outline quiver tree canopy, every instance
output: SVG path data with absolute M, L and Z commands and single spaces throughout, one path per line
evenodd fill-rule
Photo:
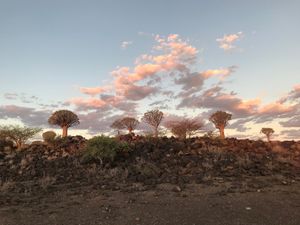
M 138 126 L 139 122 L 137 119 L 130 117 L 126 117 L 120 120 L 121 124 L 123 124 L 123 126 L 127 129 L 129 133 L 132 133 L 134 129 Z
M 271 138 L 271 137 L 275 131 L 271 128 L 262 128 L 261 131 L 261 133 L 265 134 L 269 142 L 270 142 Z
M 224 130 L 227 125 L 228 125 L 228 121 L 231 120 L 232 116 L 233 115 L 226 112 L 222 111 L 218 111 L 216 112 L 210 116 L 209 120 L 214 124 L 217 129 L 219 129 L 220 133 L 220 138 L 223 139 L 225 138 L 225 134 Z
M 60 126 L 63 130 L 63 132 L 62 136 L 65 137 L 67 136 L 67 132 L 69 127 L 72 127 L 77 125 L 80 123 L 79 120 L 78 116 L 72 112 L 68 110 L 60 110 L 53 113 L 48 120 L 48 123 L 52 125 L 56 125 Z
M 118 134 L 119 136 L 120 134 L 120 130 L 122 130 L 126 128 L 122 122 L 122 119 L 118 119 L 114 121 L 110 126 L 112 128 L 116 130 Z

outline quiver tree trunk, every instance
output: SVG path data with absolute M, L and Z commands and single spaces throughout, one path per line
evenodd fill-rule
M 66 137 L 68 134 L 68 127 L 67 126 L 63 126 L 62 128 L 63 132 L 62 137 Z
M 21 149 L 23 145 L 23 142 L 19 140 L 18 141 L 17 139 L 16 144 L 17 149 Z
M 224 127 L 220 127 L 219 129 L 220 133 L 220 137 L 221 139 L 225 139 L 225 134 L 224 130 L 225 128 Z
M 154 137 L 157 138 L 158 138 L 158 128 L 154 128 Z

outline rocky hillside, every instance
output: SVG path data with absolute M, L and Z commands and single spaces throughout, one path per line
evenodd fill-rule
M 71 186 L 90 185 L 97 187 L 113 189 L 127 189 L 138 182 L 148 188 L 163 183 L 169 183 L 177 185 L 178 189 L 184 188 L 185 184 L 196 183 L 210 184 L 214 182 L 234 182 L 239 186 L 239 181 L 257 177 L 270 177 L 277 178 L 276 182 L 287 184 L 299 179 L 300 171 L 300 142 L 289 141 L 268 143 L 261 141 L 227 139 L 223 141 L 206 138 L 194 138 L 184 141 L 173 138 L 161 138 L 157 140 L 141 137 L 129 141 L 130 151 L 122 152 L 112 161 L 84 160 L 86 140 L 78 135 L 50 145 L 43 143 L 35 143 L 19 151 L 8 152 L 3 150 L 0 153 L 0 179 L 1 189 L 6 191 L 31 192 L 46 190 L 63 185 Z M 266 181 L 264 185 L 268 185 Z

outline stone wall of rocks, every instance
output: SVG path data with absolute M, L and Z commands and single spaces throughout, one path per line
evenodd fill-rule
M 86 142 L 84 138 L 78 136 L 69 137 L 60 143 L 53 145 L 47 145 L 43 143 L 35 143 L 20 151 L 8 152 L 0 151 L 0 184 L 7 182 L 38 182 L 49 179 L 53 185 L 68 184 L 86 185 L 93 184 L 102 186 L 113 183 L 134 183 L 139 182 L 148 185 L 154 185 L 162 183 L 169 183 L 180 185 L 191 183 L 208 183 L 215 179 L 225 181 L 241 180 L 248 177 L 280 175 L 292 180 L 298 178 L 300 174 L 300 142 L 291 141 L 267 143 L 262 141 L 227 139 L 223 141 L 204 138 L 193 138 L 189 140 L 180 140 L 173 138 L 148 139 L 140 137 L 130 142 L 132 149 L 131 153 L 120 154 L 114 162 L 105 164 L 95 163 L 83 163 L 82 156 Z

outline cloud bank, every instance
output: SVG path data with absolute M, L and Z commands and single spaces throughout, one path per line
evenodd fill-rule
M 177 116 L 181 118 L 182 116 L 208 118 L 211 113 L 217 110 L 223 110 L 233 114 L 233 120 L 229 128 L 241 136 L 240 132 L 249 132 L 255 126 L 276 122 L 283 128 L 300 128 L 300 84 L 296 85 L 293 89 L 276 101 L 263 104 L 262 98 L 244 99 L 232 90 L 224 88 L 228 78 L 239 75 L 239 65 L 227 65 L 217 68 L 204 68 L 199 63 L 199 50 L 177 34 L 171 34 L 167 36 L 153 35 L 153 46 L 148 53 L 143 54 L 134 59 L 132 66 L 124 66 L 118 67 L 111 71 L 111 81 L 102 86 L 88 87 L 79 87 L 79 94 L 85 94 L 66 100 L 64 105 L 75 111 L 79 115 L 81 122 L 79 129 L 85 129 L 92 133 L 112 131 L 108 126 L 117 118 L 127 115 L 141 117 L 146 110 L 157 108 L 165 110 L 165 114 Z M 53 110 L 36 110 L 31 107 L 22 107 L 13 104 L 0 106 L 0 115 L 4 118 L 16 118 L 29 125 L 41 125 L 46 126 L 45 122 Z M 226 51 L 236 48 L 235 43 L 242 38 L 243 33 L 239 32 L 235 34 L 225 35 L 217 40 L 219 47 Z M 13 102 L 19 95 L 15 93 L 7 93 L 3 97 Z M 297 130 L 282 130 L 281 134 L 290 137 L 295 134 Z M 128 47 L 128 42 L 123 45 Z M 212 129 L 211 125 L 206 127 Z

